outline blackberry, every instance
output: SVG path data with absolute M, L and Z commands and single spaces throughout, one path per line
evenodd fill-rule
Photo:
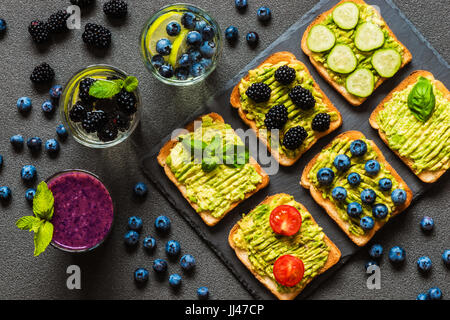
M 50 82 L 54 79 L 55 75 L 55 73 L 53 69 L 46 63 L 42 63 L 42 64 L 35 67 L 30 77 L 30 80 L 35 83 L 41 83 Z
M 39 43 L 37 44 L 43 43 L 49 40 L 49 31 L 48 24 L 42 21 L 38 20 L 35 20 L 30 23 L 28 30 L 34 42 Z
M 331 118 L 329 114 L 325 113 L 318 113 L 314 118 L 312 122 L 312 129 L 315 131 L 323 132 L 329 129 L 330 125 Z
M 92 85 L 96 80 L 92 78 L 86 78 L 79 82 L 79 97 L 84 103 L 89 104 L 93 103 L 96 99 L 96 98 L 89 95 L 89 92 L 90 88 Z
M 71 4 L 79 6 L 81 8 L 85 8 L 90 6 L 96 1 L 94 0 L 70 0 Z
M 95 111 L 87 112 L 86 116 L 82 121 L 82 126 L 84 130 L 88 133 L 92 133 L 98 131 L 104 126 L 107 121 L 107 114 L 100 110 L 97 111 Z
M 116 101 L 118 105 L 120 111 L 121 111 L 127 115 L 131 115 L 135 113 L 137 111 L 136 102 L 137 104 L 136 98 L 134 94 L 125 90 L 122 90 L 116 97 Z
M 53 33 L 57 33 L 61 32 L 68 31 L 67 24 L 67 20 L 70 16 L 70 14 L 65 10 L 59 10 L 59 11 L 53 14 L 48 18 L 47 23 L 49 32 Z
M 98 138 L 103 142 L 108 142 L 112 141 L 116 139 L 118 135 L 118 128 L 114 125 L 110 123 L 104 125 L 97 133 Z
M 299 126 L 298 126 L 290 128 L 285 134 L 283 140 L 283 144 L 287 149 L 294 150 L 300 147 L 305 139 L 306 139 L 308 135 L 306 131 L 303 127 Z
M 308 110 L 314 107 L 316 102 L 315 99 L 310 91 L 298 85 L 293 88 L 289 94 L 289 96 L 293 103 L 298 107 L 304 110 Z
M 83 42 L 90 46 L 93 46 L 99 48 L 106 48 L 110 47 L 111 43 L 111 38 L 112 36 L 110 31 L 106 28 L 100 25 L 92 23 L 86 23 L 85 30 L 82 35 Z
M 76 122 L 80 122 L 86 117 L 87 111 L 85 107 L 79 102 L 77 102 L 71 109 L 69 113 L 69 117 L 71 121 Z
M 104 4 L 103 9 L 104 13 L 108 16 L 115 18 L 122 18 L 126 16 L 127 14 L 127 2 L 123 0 L 110 0 Z
M 127 115 L 121 112 L 115 112 L 110 115 L 110 122 L 117 127 L 120 131 L 124 132 L 128 130 L 130 128 L 131 120 L 130 116 Z
M 283 65 L 276 70 L 274 75 L 275 79 L 275 80 L 284 85 L 288 85 L 294 81 L 296 77 L 296 73 L 295 69 L 292 68 L 287 66 L 288 65 Z
M 268 130 L 278 129 L 282 129 L 283 127 L 286 123 L 288 119 L 288 115 L 287 108 L 283 105 L 278 105 L 274 106 L 269 110 L 265 116 L 264 124 Z
M 263 83 L 254 83 L 247 89 L 246 93 L 248 97 L 257 103 L 269 101 L 271 93 L 271 89 L 267 84 Z

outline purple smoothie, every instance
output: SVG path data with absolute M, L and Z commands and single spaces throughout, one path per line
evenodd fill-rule
M 54 228 L 52 243 L 63 250 L 72 251 L 85 251 L 93 248 L 100 244 L 105 238 L 109 232 L 113 221 L 113 203 L 110 194 L 104 185 L 95 177 L 88 173 L 80 171 L 72 171 L 62 173 L 50 179 L 47 183 L 54 196 L 54 213 L 52 221 Z

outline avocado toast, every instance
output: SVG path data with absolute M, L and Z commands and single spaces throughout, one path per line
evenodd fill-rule
M 388 78 L 393 76 L 397 71 L 411 61 L 412 57 L 410 52 L 396 37 L 376 9 L 361 0 L 343 0 L 336 4 L 333 8 L 319 15 L 308 27 L 302 37 L 301 46 L 304 53 L 309 57 L 311 62 L 324 79 L 328 82 L 350 103 L 355 106 L 361 105 L 372 92 Z
M 215 113 L 210 113 L 199 118 L 186 126 L 186 132 L 179 135 L 165 144 L 161 149 L 157 158 L 169 179 L 175 184 L 185 198 L 201 217 L 208 226 L 214 226 L 230 211 L 240 203 L 268 185 L 269 177 L 262 169 L 253 158 L 249 157 L 247 152 L 243 152 L 242 158 L 237 154 L 231 154 L 233 157 L 231 162 L 219 161 L 212 163 L 209 159 L 219 157 L 219 154 L 209 153 L 209 158 L 205 156 L 213 145 L 217 145 L 211 151 L 219 150 L 224 151 L 228 148 L 230 150 L 239 150 L 238 146 L 243 148 L 244 146 L 241 140 L 230 126 L 226 124 L 221 116 Z M 203 158 L 198 161 L 196 152 Z M 193 157 L 189 151 L 195 152 Z M 236 162 L 237 157 L 242 161 Z
M 283 166 L 291 166 L 320 138 L 337 129 L 342 123 L 341 115 L 311 76 L 305 65 L 301 62 L 290 52 L 278 52 L 270 56 L 260 65 L 256 69 L 252 70 L 234 87 L 230 99 L 231 105 L 237 109 L 242 120 L 253 129 L 258 137 L 266 146 L 276 160 Z M 260 83 L 267 84 L 271 91 L 269 101 L 255 102 L 247 95 L 250 86 Z M 295 88 L 300 95 L 305 94 L 304 100 L 311 103 L 308 109 L 293 102 L 291 95 Z M 295 130 L 305 135 L 288 147 L 283 143 L 288 131 L 292 137 Z M 276 73 L 285 68 L 282 78 L 287 80 L 284 84 L 276 80 Z M 272 136 L 271 129 L 279 129 L 279 140 L 277 135 Z M 271 140 L 277 139 L 277 146 L 273 146 Z M 315 118 L 317 128 L 313 129 L 312 123 Z M 273 114 L 272 118 L 267 114 Z M 297 141 L 301 145 L 295 145 Z
M 317 155 L 313 158 L 303 171 L 300 184 L 305 188 L 309 189 L 314 200 L 325 209 L 328 215 L 333 219 L 355 244 L 359 246 L 365 245 L 384 224 L 392 217 L 397 215 L 408 207 L 412 199 L 412 192 L 403 180 L 389 164 L 373 141 L 367 140 L 362 133 L 355 131 L 349 131 L 339 135 Z
M 317 276 L 323 273 L 337 263 L 341 256 L 341 252 L 316 223 L 311 215 L 302 204 L 296 202 L 292 196 L 282 193 L 268 197 L 248 214 L 244 217 L 231 229 L 228 240 L 230 245 L 235 251 L 237 256 L 256 278 L 274 294 L 279 300 L 292 300 Z M 289 236 L 275 233 L 270 222 L 270 218 L 275 209 L 286 205 L 294 207 L 301 216 L 301 227 L 296 233 Z M 288 286 L 281 285 L 274 274 L 274 265 L 284 255 L 290 255 L 302 260 L 304 273 L 296 284 Z
M 434 182 L 442 176 L 450 166 L 450 93 L 443 83 L 435 79 L 429 71 L 417 70 L 400 83 L 377 107 L 373 112 L 370 118 L 370 123 L 373 128 L 377 129 L 381 138 L 421 180 L 427 183 Z M 434 106 L 428 119 L 420 119 L 416 117 L 409 107 L 408 97 L 413 89 L 423 77 L 431 82 Z

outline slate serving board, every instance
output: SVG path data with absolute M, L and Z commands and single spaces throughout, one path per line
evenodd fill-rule
M 228 244 L 228 235 L 230 230 L 241 217 L 242 213 L 247 213 L 257 205 L 267 196 L 282 192 L 291 194 L 307 208 L 324 231 L 339 248 L 342 254 L 340 262 L 334 267 L 312 281 L 297 298 L 304 298 L 316 288 L 330 275 L 342 266 L 359 248 L 355 246 L 318 204 L 311 197 L 308 190 L 303 189 L 299 184 L 301 173 L 308 162 L 327 144 L 338 134 L 350 130 L 357 130 L 376 143 L 390 163 L 413 191 L 414 201 L 428 189 L 429 185 L 422 183 L 396 155 L 385 146 L 378 136 L 377 132 L 370 127 L 368 120 L 372 111 L 387 94 L 414 70 L 423 69 L 431 72 L 448 87 L 450 80 L 449 65 L 429 43 L 395 5 L 391 0 L 369 0 L 369 4 L 378 6 L 382 16 L 401 42 L 410 50 L 413 56 L 412 61 L 392 78 L 386 81 L 360 107 L 353 107 L 338 93 L 321 78 L 300 48 L 301 37 L 309 24 L 321 13 L 331 8 L 338 1 L 322 0 L 301 18 L 230 81 L 225 86 L 221 93 L 212 98 L 179 128 L 183 127 L 200 115 L 216 111 L 235 129 L 248 129 L 238 115 L 237 110 L 231 107 L 229 100 L 232 89 L 247 72 L 261 63 L 270 54 L 280 51 L 291 51 L 300 61 L 304 62 L 315 80 L 341 113 L 343 118 L 343 126 L 336 131 L 320 140 L 291 167 L 280 167 L 278 173 L 270 176 L 270 183 L 268 187 L 260 191 L 239 205 L 214 227 L 207 227 L 166 175 L 157 162 L 156 158 L 161 147 L 170 139 L 170 135 L 154 146 L 148 154 L 142 158 L 142 167 L 144 172 L 173 206 L 221 259 L 248 291 L 257 299 L 274 299 L 273 295 L 258 281 L 238 259 Z M 251 152 L 256 159 L 256 155 L 250 142 Z M 255 137 L 252 133 L 250 141 L 255 141 Z M 404 212 L 395 219 L 402 219 Z M 441 178 L 448 177 L 448 173 Z

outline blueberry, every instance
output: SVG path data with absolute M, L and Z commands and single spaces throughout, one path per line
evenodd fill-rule
M 238 10 L 242 11 L 246 9 L 247 9 L 248 5 L 247 0 L 235 0 L 235 6 Z
M 368 216 L 364 216 L 360 221 L 360 226 L 365 230 L 369 230 L 373 229 L 375 223 L 373 218 L 372 218 Z
M 258 20 L 260 20 L 262 22 L 266 22 L 270 20 L 271 18 L 271 10 L 267 7 L 263 6 L 259 8 L 258 7 L 257 14 Z
M 374 160 L 368 160 L 365 165 L 365 169 L 367 174 L 372 175 L 377 175 L 380 170 L 380 165 L 378 161 L 373 159 Z
M 133 191 L 136 196 L 140 197 L 144 197 L 146 196 L 148 192 L 148 188 L 146 184 L 142 182 L 137 182 L 133 188 Z
M 174 71 L 172 66 L 171 65 L 163 64 L 159 69 L 159 74 L 164 77 L 166 78 L 170 78 L 174 75 Z
M 407 198 L 407 196 L 406 192 L 402 189 L 395 189 L 391 194 L 391 198 L 395 205 L 400 205 L 404 204 Z
M 204 20 L 200 20 L 195 23 L 195 25 L 194 30 L 200 33 L 201 34 L 203 30 L 207 25 L 207 24 Z
M 351 172 L 347 177 L 347 180 L 351 186 L 358 186 L 360 184 L 361 180 L 361 178 L 359 174 L 355 172 Z
M 203 286 L 203 287 L 198 288 L 197 290 L 197 294 L 199 299 L 207 299 L 209 295 L 209 290 L 208 288 Z
M 371 258 L 376 259 L 377 259 L 381 258 L 383 251 L 383 247 L 379 244 L 374 244 L 369 250 L 369 254 Z
M 143 283 L 147 281 L 149 276 L 149 273 L 147 269 L 143 268 L 139 268 L 135 270 L 134 274 L 134 278 L 136 282 Z
M 158 54 L 159 55 L 156 55 L 152 56 L 151 61 L 151 63 L 154 67 L 158 69 L 164 64 L 165 64 L 165 60 L 163 56 Z
M 165 216 L 160 216 L 156 218 L 155 223 L 155 227 L 158 231 L 163 232 L 167 232 L 170 228 L 171 226 L 171 222 L 169 218 Z
M 379 188 L 383 191 L 388 191 L 392 189 L 392 181 L 390 179 L 386 178 L 381 178 L 383 179 L 379 180 Z
M 434 221 L 431 217 L 427 216 L 424 216 L 421 220 L 420 225 L 422 230 L 426 232 L 427 232 L 431 231 L 434 227 Z
M 211 59 L 203 58 L 202 58 L 199 63 L 206 69 L 210 68 L 212 64 L 212 60 Z
M 252 47 L 256 47 L 258 45 L 259 41 L 259 35 L 255 32 L 248 32 L 246 36 L 246 40 L 249 46 Z
M 215 55 L 216 51 L 216 46 L 215 42 L 211 41 L 205 41 L 200 47 L 200 52 L 204 58 L 211 58 Z
M 60 148 L 59 142 L 57 140 L 53 139 L 50 139 L 46 141 L 45 145 L 45 149 L 49 155 L 55 155 L 59 152 Z
M 63 90 L 63 87 L 60 85 L 55 85 L 49 90 L 49 94 L 52 99 L 57 100 L 59 99 L 62 94 Z
M 385 219 L 389 212 L 388 208 L 385 204 L 379 203 L 377 204 L 375 204 L 372 208 L 372 215 L 377 219 Z
M 24 138 L 20 135 L 15 135 L 10 138 L 10 142 L 14 149 L 19 150 L 23 148 L 24 142 Z
M 37 137 L 32 137 L 27 140 L 27 145 L 31 152 L 36 153 L 40 151 L 42 146 L 42 142 L 41 138 Z
M 376 193 L 371 189 L 365 189 L 361 192 L 360 196 L 361 200 L 364 204 L 372 204 L 375 202 L 376 198 Z
M 345 171 L 349 169 L 351 165 L 350 158 L 347 156 L 343 154 L 340 154 L 336 156 L 333 162 L 333 164 L 339 172 L 340 171 Z
M 238 28 L 234 26 L 229 26 L 225 31 L 225 38 L 230 42 L 234 42 L 238 40 L 238 34 L 239 36 Z
M 431 270 L 432 266 L 432 262 L 430 258 L 426 256 L 421 256 L 423 257 L 419 257 L 417 261 L 417 266 L 420 272 L 428 272 Z
M 187 13 L 184 13 L 181 19 L 181 22 L 184 27 L 188 29 L 192 29 L 195 27 L 195 23 L 196 17 L 193 13 L 189 12 L 185 12 Z
M 23 113 L 27 113 L 30 111 L 31 111 L 32 106 L 32 102 L 30 98 L 28 97 L 22 97 L 17 100 L 17 107 L 19 112 Z
M 30 182 L 36 179 L 37 173 L 37 172 L 36 168 L 32 165 L 26 165 L 22 167 L 21 172 L 21 178 L 26 182 Z
M 192 270 L 195 267 L 196 263 L 195 259 L 192 255 L 188 254 L 185 255 L 184 254 L 180 260 L 180 265 L 183 270 L 188 271 Z
M 321 168 L 317 173 L 317 178 L 318 182 L 322 185 L 329 185 L 333 182 L 334 176 L 334 172 L 329 168 L 328 168 L 324 167 L 326 168 Z
M 424 293 L 421 293 L 417 295 L 416 300 L 429 300 L 429 298 L 428 294 Z
M 4 19 L 0 19 L 0 33 L 3 33 L 6 29 L 7 28 L 7 24 L 5 20 Z
M 42 111 L 46 114 L 52 114 L 55 110 L 55 108 L 53 102 L 50 100 L 46 100 L 42 103 L 41 107 Z
M 56 128 L 56 132 L 58 136 L 62 141 L 66 140 L 68 136 L 68 132 L 64 125 L 63 124 L 59 124 Z
M 400 263 L 404 261 L 406 257 L 406 253 L 404 249 L 402 247 L 398 246 L 395 246 L 391 248 L 389 252 L 389 260 L 393 263 Z
M 177 256 L 180 252 L 180 243 L 177 241 L 173 240 L 169 240 L 166 244 L 165 251 L 166 249 L 166 254 L 170 256 Z
M 347 212 L 349 216 L 354 218 L 358 218 L 361 216 L 362 212 L 362 208 L 360 204 L 356 202 L 351 202 L 353 203 L 349 203 L 347 207 Z
M 343 201 L 345 200 L 347 196 L 347 192 L 345 188 L 341 187 L 335 187 L 332 191 L 332 196 L 335 200 L 339 201 Z
M 204 41 L 209 41 L 213 39 L 215 35 L 215 31 L 213 27 L 209 25 L 206 25 L 201 32 L 202 37 Z
M 431 300 L 438 300 L 442 299 L 442 294 L 441 290 L 437 287 L 434 287 L 430 289 L 429 288 L 428 295 Z
M 153 270 L 158 273 L 163 273 L 167 271 L 168 265 L 166 261 L 162 259 L 156 259 L 153 263 Z
M 190 72 L 188 67 L 180 67 L 176 69 L 175 70 L 175 75 L 178 80 L 187 80 L 189 77 Z
M 373 260 L 369 261 L 365 264 L 365 268 L 366 272 L 368 270 L 370 266 L 378 266 L 378 262 Z
M 143 226 L 143 222 L 141 218 L 137 216 L 132 216 L 128 218 L 128 225 L 127 223 L 128 229 L 137 231 L 141 230 Z
M 191 65 L 190 69 L 190 73 L 193 77 L 197 77 L 201 75 L 205 72 L 205 68 L 202 64 L 198 63 L 194 63 L 196 64 Z
M 149 236 L 146 236 L 143 241 L 143 246 L 146 250 L 150 251 L 153 251 L 155 249 L 156 245 L 156 241 L 153 237 Z
M 165 56 L 170 54 L 172 48 L 172 44 L 169 39 L 165 38 L 159 39 L 156 45 L 156 50 L 160 55 Z
M 0 155 L 0 169 L 2 169 L 4 160 L 3 161 L 3 157 L 4 156 Z
M 202 43 L 202 38 L 201 34 L 197 31 L 190 31 L 187 35 L 186 41 L 188 45 L 195 47 L 197 47 L 201 45 Z
M 443 261 L 446 266 L 450 266 L 450 250 L 448 249 L 444 251 L 442 255 L 442 259 Z
M 188 53 L 190 58 L 191 64 L 194 63 L 198 63 L 202 59 L 202 55 L 201 55 L 200 51 L 196 50 L 190 50 Z
M 124 241 L 126 245 L 131 246 L 136 246 L 139 241 L 139 233 L 133 230 L 130 230 L 125 234 Z
M 169 282 L 170 286 L 174 287 L 175 288 L 180 286 L 181 284 L 182 277 L 178 274 L 171 274 L 169 277 Z
M 180 23 L 173 21 L 166 26 L 166 31 L 169 36 L 176 36 L 180 33 L 181 29 Z
M 32 203 L 35 195 L 36 194 L 36 190 L 34 188 L 30 188 L 26 190 L 25 194 L 25 198 L 28 202 Z
M 358 157 L 363 156 L 367 151 L 367 145 L 364 141 L 360 140 L 353 140 L 350 146 L 350 151 L 353 156 Z
M 0 201 L 3 202 L 8 202 L 11 198 L 11 189 L 7 186 L 1 186 L 0 189 Z
M 191 63 L 190 55 L 187 53 L 185 53 L 181 55 L 178 61 L 179 66 L 185 67 L 190 65 Z

